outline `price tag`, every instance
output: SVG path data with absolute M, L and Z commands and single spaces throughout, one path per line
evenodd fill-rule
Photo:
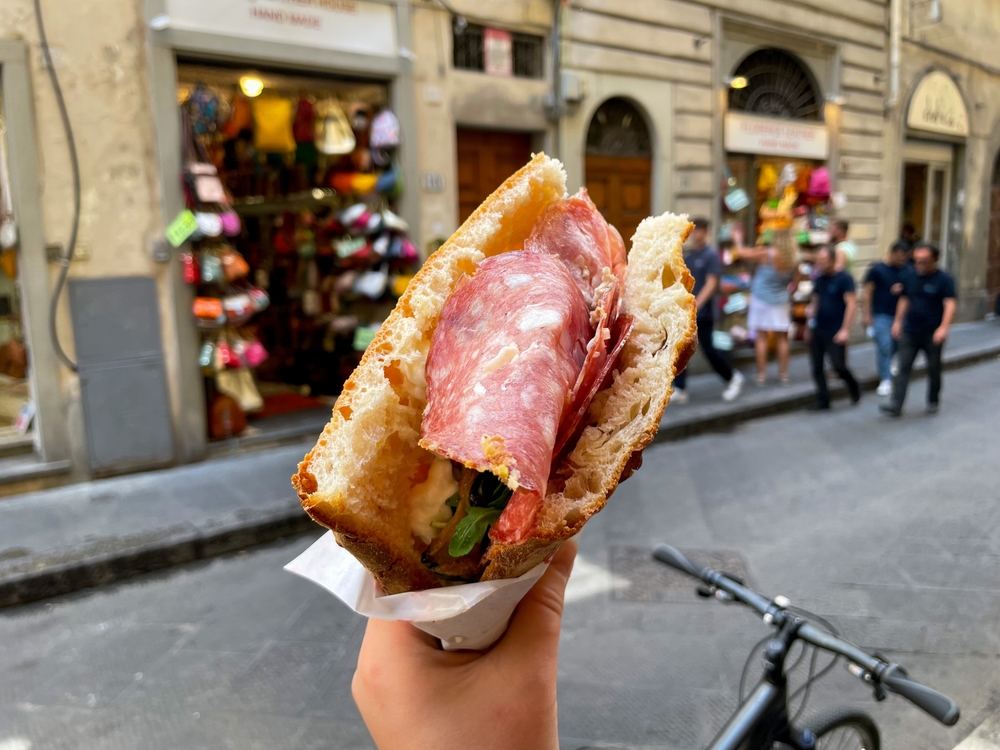
M 377 329 L 367 326 L 361 326 L 354 330 L 353 347 L 355 351 L 365 351 L 369 345 L 377 334 Z
M 193 212 L 189 210 L 184 210 L 170 223 L 166 230 L 165 234 L 167 239 L 174 248 L 178 247 L 184 243 L 197 229 L 197 223 Z

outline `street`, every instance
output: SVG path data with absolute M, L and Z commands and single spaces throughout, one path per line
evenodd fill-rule
M 795 413 L 747 423 L 731 431 L 651 446 L 641 470 L 618 490 L 605 510 L 586 527 L 568 596 L 560 658 L 560 732 L 565 750 L 600 747 L 687 750 L 704 747 L 736 707 L 740 672 L 752 646 L 768 632 L 748 611 L 696 598 L 693 584 L 649 561 L 651 546 L 665 540 L 706 563 L 745 573 L 751 586 L 770 596 L 780 594 L 833 622 L 847 639 L 903 663 L 913 677 L 954 697 L 964 712 L 958 726 L 945 729 L 896 696 L 876 705 L 867 689 L 839 666 L 813 690 L 809 711 L 844 705 L 872 712 L 889 750 L 949 749 L 1000 707 L 1000 469 L 996 415 L 1000 413 L 1000 364 L 991 361 L 945 375 L 942 412 L 932 417 L 923 415 L 924 379 L 914 381 L 902 420 L 878 418 L 873 395 L 854 408 L 839 400 L 830 414 Z M 364 622 L 331 596 L 281 568 L 319 535 L 313 534 L 42 603 L 0 611 L 0 746 L 3 750 L 220 748 L 296 750 L 373 747 L 349 693 Z

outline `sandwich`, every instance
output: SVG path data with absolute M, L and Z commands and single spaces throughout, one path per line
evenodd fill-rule
M 518 577 L 549 557 L 605 505 L 614 488 L 637 468 L 670 399 L 672 380 L 694 353 L 696 334 L 693 280 L 682 259 L 681 247 L 692 227 L 685 216 L 668 214 L 643 220 L 627 253 L 620 234 L 606 222 L 584 190 L 569 197 L 561 163 L 540 153 L 492 193 L 447 242 L 427 259 L 366 351 L 335 404 L 330 421 L 291 479 L 305 511 L 361 562 L 389 594 L 476 581 Z

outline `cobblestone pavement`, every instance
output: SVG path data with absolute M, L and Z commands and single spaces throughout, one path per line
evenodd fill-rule
M 689 583 L 650 565 L 647 552 L 656 541 L 668 541 L 707 562 L 745 571 L 752 585 L 769 594 L 781 593 L 834 621 L 846 636 L 865 647 L 880 649 L 909 667 L 912 675 L 956 697 L 964 719 L 953 729 L 942 728 L 896 697 L 876 705 L 864 689 L 840 667 L 814 693 L 810 706 L 858 705 L 875 714 L 889 750 L 949 749 L 1000 705 L 1000 457 L 996 415 L 1000 413 L 1000 365 L 993 362 L 946 374 L 942 413 L 933 418 L 921 414 L 922 380 L 914 384 L 907 416 L 894 422 L 877 417 L 874 398 L 821 415 L 793 414 L 745 424 L 734 431 L 651 447 L 644 466 L 585 530 L 566 615 L 561 656 L 560 706 L 563 747 L 696 749 L 705 746 L 736 705 L 736 691 L 745 656 L 766 630 L 748 611 L 696 599 Z M 0 748 L 11 750 L 174 748 L 245 749 L 368 748 L 372 746 L 350 697 L 350 681 L 364 623 L 326 593 L 280 569 L 315 537 L 309 536 L 43 603 L 0 612 Z

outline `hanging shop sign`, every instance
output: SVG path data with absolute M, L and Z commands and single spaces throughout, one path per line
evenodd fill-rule
M 969 133 L 968 119 L 964 101 L 953 79 L 943 71 L 931 71 L 921 80 L 912 96 L 907 115 L 907 127 L 937 133 L 961 137 L 966 137 Z
M 725 147 L 728 152 L 803 158 L 807 159 L 826 160 L 829 154 L 829 134 L 825 125 L 801 121 L 776 119 L 731 112 L 725 115 L 724 136 Z
M 241 38 L 285 43 L 347 52 L 395 57 L 397 50 L 394 6 L 362 0 L 210 0 L 167 0 L 166 7 L 167 26 L 178 29 L 214 33 Z
M 485 28 L 483 36 L 484 62 L 484 72 L 489 75 L 508 77 L 513 75 L 512 37 L 509 31 L 491 28 Z

